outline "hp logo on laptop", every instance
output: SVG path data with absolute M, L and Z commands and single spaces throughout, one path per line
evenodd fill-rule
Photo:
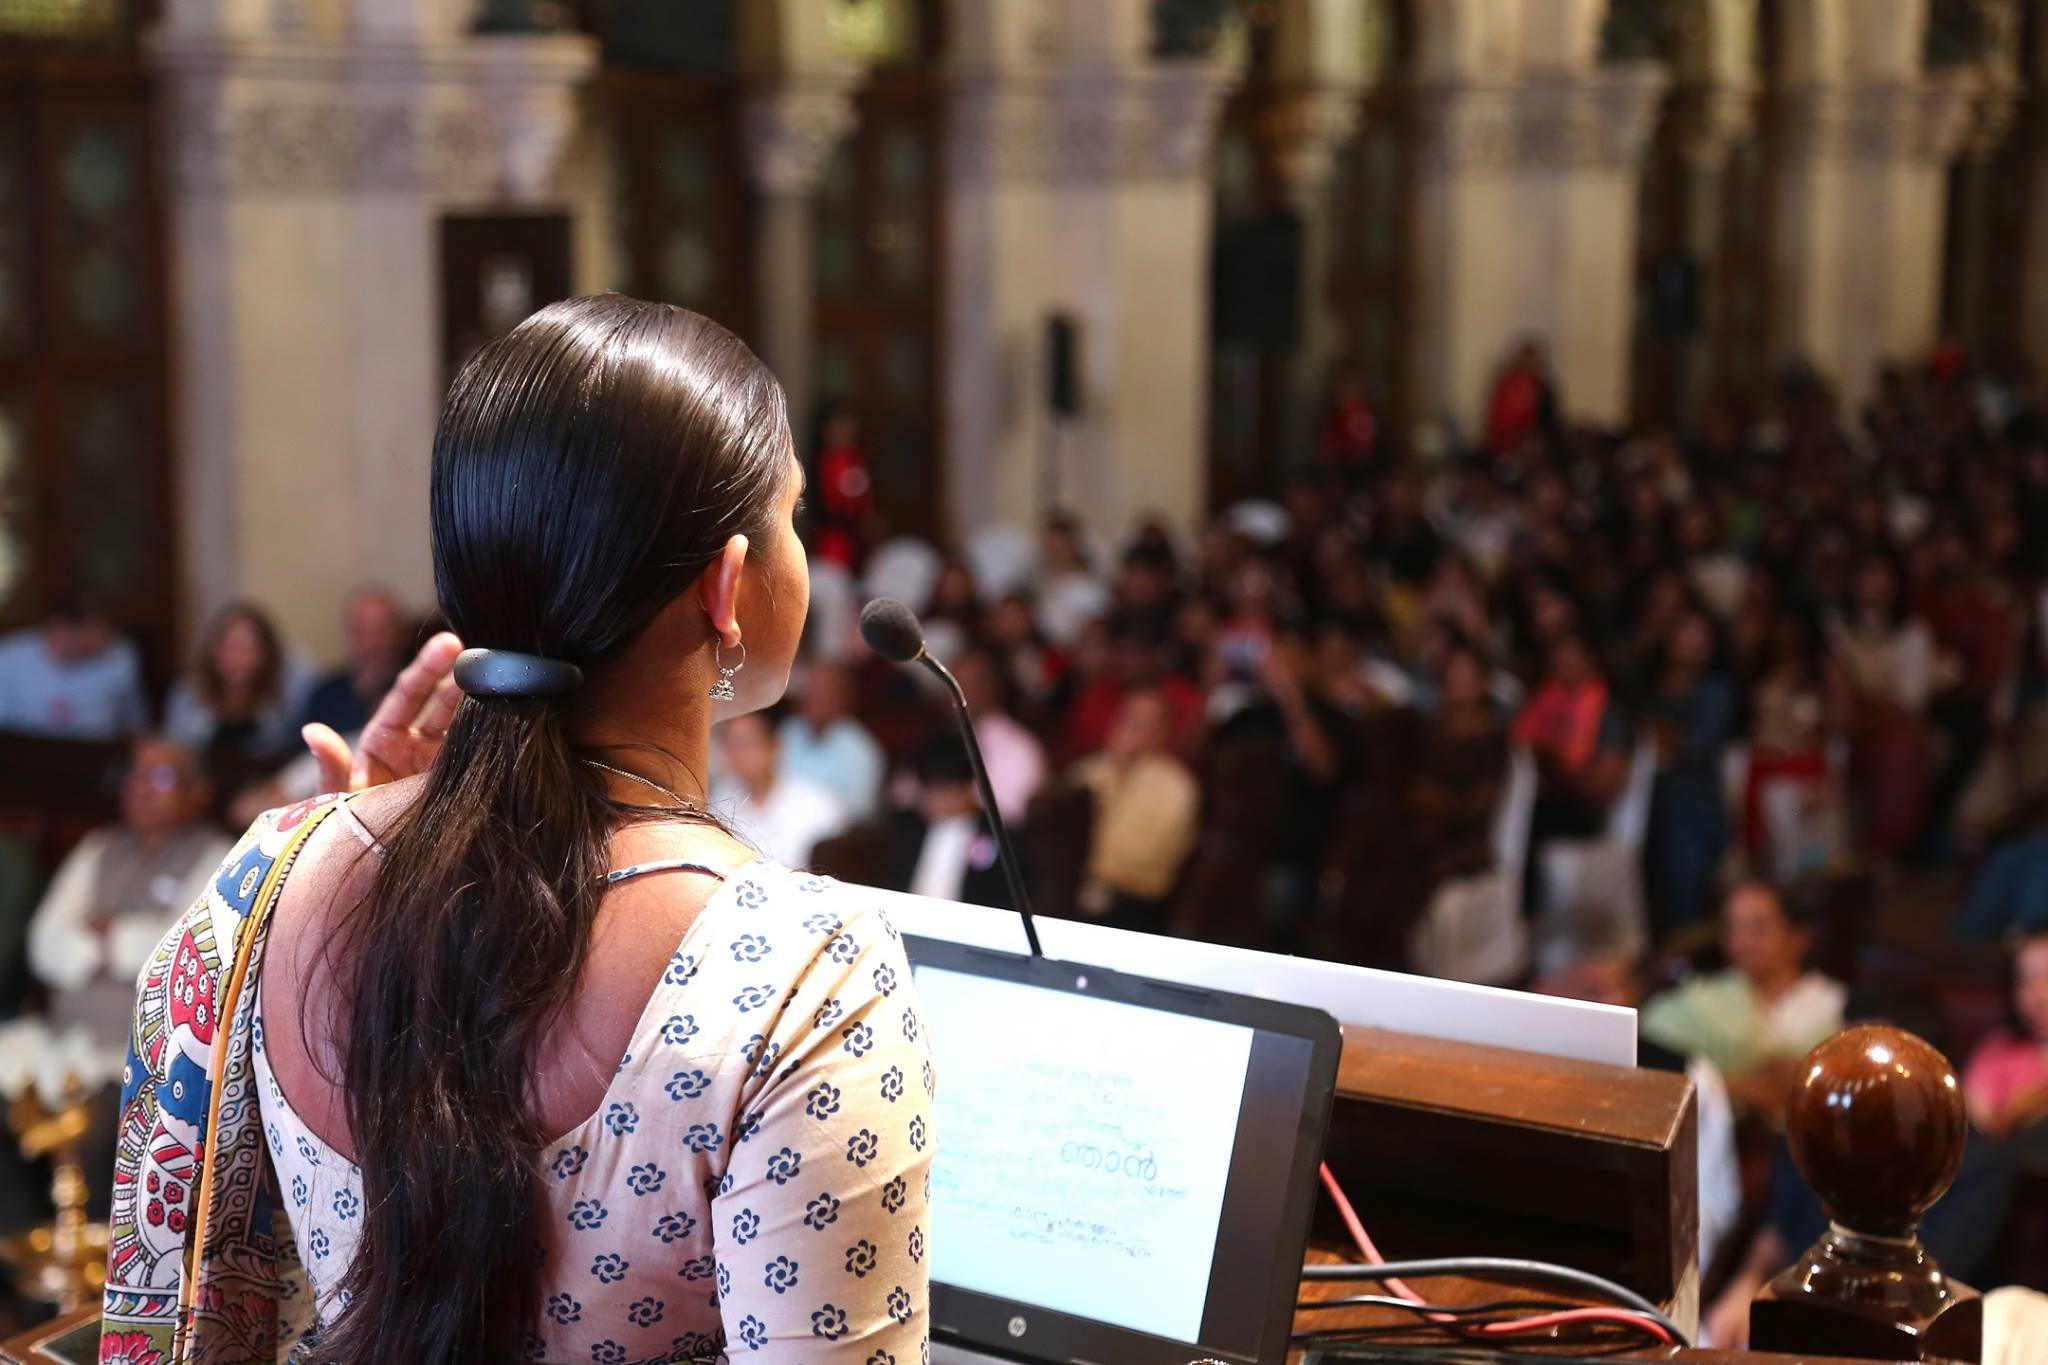
M 1026 1319 L 1020 1314 L 1009 1318 L 1007 1325 L 1008 1334 L 1013 1338 L 1020 1338 L 1026 1333 L 1028 1326 Z

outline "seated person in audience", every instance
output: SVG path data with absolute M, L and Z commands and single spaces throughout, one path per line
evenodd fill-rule
M 1506 728 L 1489 695 L 1487 666 L 1469 643 L 1454 641 L 1440 658 L 1435 705 L 1423 718 L 1415 771 L 1406 793 L 1428 891 L 1448 881 L 1480 875 L 1494 865 L 1493 828 L 1507 773 L 1509 752 Z
M 1043 721 L 1067 691 L 1069 661 L 1044 635 L 1035 621 L 1031 599 L 1022 592 L 1013 591 L 996 598 L 985 618 L 985 644 L 1002 663 L 1007 694 L 1016 697 L 1018 714 L 1034 724 Z
M 1982 1131 L 1996 1140 L 2011 1138 L 2048 1119 L 2048 931 L 2037 930 L 2020 942 L 2011 959 L 2010 1007 L 2013 1025 L 1982 1042 L 1970 1058 L 1963 1077 L 1963 1089 L 1973 1120 Z
M 1263 907 L 1276 943 L 1293 952 L 1313 927 L 1333 845 L 1339 837 L 1346 787 L 1364 765 L 1357 721 L 1332 698 L 1330 680 L 1298 621 L 1291 619 L 1278 627 L 1244 703 L 1214 727 L 1215 751 L 1232 749 L 1272 764 L 1276 781 L 1274 822 L 1260 856 Z
M 1048 518 L 1041 532 L 1041 576 L 1037 607 L 1038 624 L 1047 640 L 1060 647 L 1072 647 L 1087 623 L 1109 613 L 1112 598 L 1110 586 L 1091 569 L 1080 526 L 1070 515 L 1058 514 Z
M 1165 906 L 1193 844 L 1198 826 L 1200 792 L 1193 776 L 1172 751 L 1172 712 L 1163 694 L 1140 689 L 1125 696 L 1103 750 L 1076 763 L 1068 778 L 1091 792 L 1093 808 L 1087 867 L 1078 902 L 1082 913 L 1114 926 L 1157 932 L 1163 928 Z
M 1723 757 L 1734 737 L 1739 702 L 1734 686 L 1717 662 L 1718 649 L 1711 621 L 1697 609 L 1683 610 L 1655 654 L 1653 689 L 1646 708 L 1649 728 L 1657 744 L 1657 769 L 1653 787 L 1645 849 L 1645 881 L 1651 907 L 1665 929 L 1687 926 L 1710 915 L 1713 882 L 1725 849 L 1726 833 Z
M 725 772 L 713 775 L 712 794 L 714 809 L 728 818 L 734 832 L 768 857 L 795 869 L 809 866 L 816 844 L 844 832 L 850 822 L 845 806 L 831 791 L 804 777 L 782 771 L 776 725 L 765 711 L 732 716 L 719 727 L 719 752 Z
M 949 732 L 933 734 L 919 750 L 914 765 L 917 788 L 915 804 L 893 814 L 889 826 L 891 884 L 915 894 L 1006 909 L 1014 908 L 998 858 L 998 848 L 984 816 L 969 760 L 957 736 Z
M 1108 622 L 1106 657 L 1101 671 L 1081 682 L 1068 710 L 1066 724 L 1057 744 L 1057 757 L 1068 763 L 1102 748 L 1127 694 L 1137 690 L 1158 691 L 1167 701 L 1172 719 L 1172 745 L 1176 752 L 1185 753 L 1200 725 L 1204 706 L 1203 692 L 1190 680 L 1170 668 L 1164 643 L 1134 620 L 1118 617 Z M 1084 640 L 1080 662 L 1084 673 L 1088 669 L 1087 644 Z
M 1726 1239 L 1734 1232 L 1742 1214 L 1743 1192 L 1733 1110 L 1726 1085 L 1715 1065 L 1703 1056 L 1682 1054 L 1645 1039 L 1638 1048 L 1638 1066 L 1685 1073 L 1694 1083 L 1698 1115 L 1697 1132 L 1700 1273 L 1706 1276 Z M 1568 947 L 1547 964 L 1533 985 L 1538 993 L 1636 1009 L 1643 1005 L 1644 975 L 1639 962 L 1618 945 L 1588 944 Z
M 303 706 L 304 683 L 285 654 L 269 616 L 252 603 L 236 602 L 223 607 L 207 626 L 193 672 L 174 681 L 167 697 L 163 728 L 165 735 L 200 757 L 209 774 L 240 780 L 275 768 L 293 755 L 300 745 L 294 722 Z
M 409 651 L 411 630 L 395 597 L 383 588 L 367 587 L 356 590 L 348 600 L 345 615 L 348 661 L 344 666 L 325 675 L 311 687 L 300 724 L 321 723 L 344 735 L 359 731 L 398 675 Z
M 1006 820 L 1022 820 L 1030 801 L 1046 779 L 1047 760 L 1043 746 L 1026 727 L 1013 718 L 1006 703 L 1005 676 L 994 654 L 986 647 L 976 645 L 953 661 L 952 667 L 973 718 L 976 735 L 981 746 L 998 807 Z
M 1953 660 L 1942 654 L 1930 628 L 1911 612 L 1900 584 L 1900 570 L 1886 554 L 1872 553 L 1857 568 L 1853 594 L 1829 627 L 1833 663 L 1850 697 L 1852 774 L 1861 835 L 1867 850 L 1879 856 L 1902 855 L 1920 834 L 1927 804 L 1931 757 L 1926 712 L 1930 697 L 1953 679 Z
M 38 625 L 0 637 L 0 730 L 90 741 L 118 740 L 145 727 L 149 715 L 137 650 L 131 642 L 118 637 L 105 617 L 85 603 L 61 602 Z
M 61 866 L 31 920 L 28 958 L 32 973 L 49 989 L 51 1025 L 59 1030 L 78 1025 L 109 1052 L 126 1051 L 137 975 L 170 925 L 196 900 L 232 842 L 202 818 L 211 793 L 192 753 L 166 739 L 139 739 L 121 789 L 122 823 L 87 835 Z
M 1610 806 L 1626 784 L 1630 760 L 1627 728 L 1591 649 L 1583 636 L 1566 630 L 1548 646 L 1545 678 L 1516 719 L 1512 737 L 1530 750 L 1538 769 L 1538 791 L 1531 822 L 1528 887 L 1532 904 L 1541 888 L 1541 849 L 1550 841 L 1594 839 L 1603 832 Z
M 1810 855 L 1800 845 L 1812 821 L 1794 817 L 1823 807 L 1829 802 L 1827 705 L 1816 629 L 1797 613 L 1784 610 L 1771 619 L 1759 647 L 1759 674 L 1752 693 L 1752 714 L 1744 807 L 1745 832 L 1751 864 L 1782 876 L 1799 871 Z M 1773 808 L 1789 814 L 1779 814 L 1774 828 Z
M 1753 881 L 1738 885 L 1727 895 L 1722 912 L 1723 945 L 1730 967 L 1700 975 L 1650 1001 L 1641 1014 L 1640 1033 L 1648 1041 L 1681 1055 L 1705 1057 L 1722 1071 L 1738 1112 L 1779 1120 L 1800 1059 L 1815 1045 L 1843 1027 L 1844 986 L 1805 966 L 1813 935 L 1801 900 L 1789 903 L 1770 885 Z
M 779 725 L 780 771 L 784 776 L 804 779 L 833 793 L 852 821 L 867 820 L 876 814 L 887 765 L 881 746 L 853 714 L 854 688 L 852 672 L 843 664 L 819 661 L 806 666 L 795 712 Z

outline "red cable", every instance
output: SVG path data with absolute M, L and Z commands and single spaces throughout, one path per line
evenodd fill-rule
M 1669 1334 L 1654 1320 L 1625 1309 L 1590 1307 L 1539 1314 L 1509 1322 L 1494 1322 L 1475 1326 L 1479 1334 L 1506 1335 L 1545 1330 L 1574 1322 L 1598 1322 L 1623 1324 L 1649 1332 L 1664 1344 L 1675 1344 Z M 1318 1170 L 1325 1190 L 1329 1193 L 1359 1252 L 1370 1265 L 1385 1265 L 1385 1260 L 1367 1233 L 1354 1208 L 1326 1162 Z M 1420 1306 L 1427 1301 L 1398 1278 L 1390 1277 L 1383 1282 L 1396 1295 Z M 1423 1315 L 1434 1323 L 1454 1323 L 1459 1320 L 1452 1314 L 1430 1313 Z
M 1319 1168 L 1322 1183 L 1332 1199 L 1356 1246 L 1368 1264 L 1381 1265 L 1386 1261 L 1370 1238 L 1350 1201 L 1325 1161 Z M 1417 1304 L 1426 1303 L 1424 1299 L 1398 1278 L 1390 1278 L 1383 1282 L 1396 1295 Z M 1430 1315 L 1433 1321 L 1452 1320 L 1444 1315 Z

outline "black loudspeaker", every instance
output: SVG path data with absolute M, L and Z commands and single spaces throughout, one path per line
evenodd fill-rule
M 1056 314 L 1047 319 L 1046 334 L 1047 402 L 1052 413 L 1061 417 L 1077 417 L 1081 410 L 1078 364 L 1078 327 L 1068 315 Z
M 1217 225 L 1212 262 L 1212 340 L 1218 348 L 1260 351 L 1288 351 L 1298 346 L 1301 328 L 1302 227 L 1298 214 L 1276 211 Z

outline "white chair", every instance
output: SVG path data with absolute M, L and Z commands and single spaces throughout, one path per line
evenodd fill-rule
M 1028 531 L 1012 523 L 996 522 L 977 527 L 966 539 L 962 550 L 984 602 L 1031 583 L 1038 571 L 1038 546 Z
M 1537 785 L 1535 762 L 1527 750 L 1518 746 L 1511 752 L 1507 777 L 1493 825 L 1494 866 L 1483 874 L 1450 880 L 1437 889 L 1420 921 L 1411 932 L 1408 945 L 1409 962 L 1415 971 L 1430 976 L 1487 985 L 1505 984 L 1518 979 L 1528 964 L 1529 939 L 1521 908 L 1524 862 Z
M 863 588 L 868 597 L 893 597 L 903 602 L 915 612 L 922 612 L 928 605 L 943 563 L 938 551 L 928 543 L 915 537 L 897 535 L 878 546 L 869 557 L 863 579 Z
M 851 576 L 845 568 L 828 560 L 817 560 L 810 565 L 810 601 L 803 633 L 803 657 L 816 662 L 837 663 L 856 657 L 859 645 L 857 626 L 859 595 Z
M 1658 758 L 1656 742 L 1646 737 L 1636 744 L 1625 786 L 1609 812 L 1607 828 L 1600 838 L 1582 841 L 1551 841 L 1541 850 L 1541 892 L 1537 920 L 1539 950 L 1590 943 L 1632 954 L 1641 952 L 1648 942 L 1641 864 Z

